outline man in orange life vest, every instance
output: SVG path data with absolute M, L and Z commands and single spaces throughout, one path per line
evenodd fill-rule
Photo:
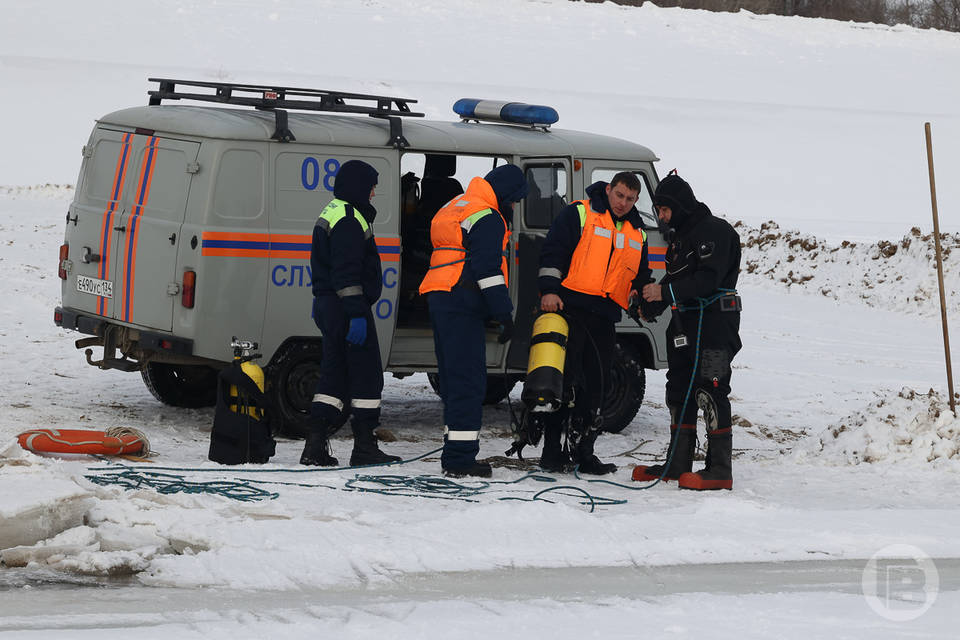
M 445 433 L 441 464 L 445 475 L 489 477 L 492 469 L 488 463 L 477 461 L 483 402 L 486 388 L 486 354 L 485 321 L 491 318 L 501 324 L 499 343 L 506 344 L 513 332 L 512 304 L 507 287 L 509 234 L 508 226 L 512 219 L 512 205 L 527 194 L 528 185 L 521 169 L 509 163 L 493 169 L 484 178 L 474 177 L 463 195 L 453 199 L 434 216 L 431 226 L 432 251 L 430 268 L 420 287 L 420 294 L 427 294 L 434 336 L 438 368 L 440 393 L 444 406 Z
M 629 294 L 651 280 L 647 259 L 646 237 L 635 206 L 641 187 L 640 179 L 633 172 L 619 172 L 609 183 L 597 182 L 585 189 L 588 199 L 573 203 L 562 209 L 550 228 L 541 252 L 539 278 L 542 311 L 563 313 L 570 324 L 564 369 L 564 407 L 545 418 L 544 444 L 540 465 L 546 471 L 565 471 L 574 463 L 581 473 L 601 475 L 616 471 L 616 465 L 601 462 L 594 452 L 594 445 L 602 427 L 601 413 L 604 390 L 616 346 L 615 324 L 621 319 L 621 310 L 629 307 Z M 566 447 L 561 442 L 565 425 L 569 420 Z

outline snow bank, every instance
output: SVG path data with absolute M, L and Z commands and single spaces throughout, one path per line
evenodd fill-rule
M 783 230 L 775 221 L 767 221 L 758 228 L 738 222 L 734 225 L 741 237 L 743 252 L 741 281 L 779 286 L 825 296 L 840 301 L 856 300 L 870 306 L 923 315 L 935 315 L 940 313 L 935 253 L 935 239 L 932 233 L 924 234 L 915 226 L 898 241 L 854 242 L 845 240 L 837 244 L 831 244 L 816 236 L 796 230 Z M 960 234 L 941 233 L 944 276 L 949 312 L 960 313 L 960 298 L 949 293 L 960 290 L 960 269 L 956 268 L 954 252 L 960 249 Z
M 905 387 L 895 396 L 878 400 L 865 409 L 851 414 L 819 435 L 811 447 L 798 451 L 797 456 L 802 459 L 817 456 L 830 464 L 889 463 L 936 464 L 947 470 L 960 471 L 960 420 L 950 410 L 946 399 L 932 389 L 924 394 Z

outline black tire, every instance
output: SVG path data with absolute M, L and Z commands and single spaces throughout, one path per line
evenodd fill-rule
M 484 400 L 483 405 L 496 405 L 506 398 L 519 380 L 519 376 L 514 375 L 488 374 Z M 427 374 L 431 387 L 439 396 L 439 378 L 437 373 L 432 372 Z
M 162 403 L 170 406 L 186 408 L 197 408 L 210 407 L 216 405 L 217 379 L 218 370 L 212 367 L 203 365 L 180 365 L 150 362 L 140 370 L 143 381 L 153 396 Z
M 633 419 L 639 410 L 645 394 L 645 372 L 640 357 L 632 346 L 623 342 L 618 342 L 611 370 L 604 378 L 603 430 L 610 433 L 620 433 Z
M 310 407 L 320 373 L 322 354 L 321 340 L 317 339 L 290 342 L 283 346 L 271 363 L 266 373 L 267 381 L 267 390 L 273 415 L 273 427 L 275 431 L 292 438 L 305 438 L 309 428 Z M 345 411 L 332 431 L 335 431 L 344 425 L 348 416 Z

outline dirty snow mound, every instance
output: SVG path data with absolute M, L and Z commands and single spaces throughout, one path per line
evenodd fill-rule
M 904 387 L 898 395 L 878 400 L 865 409 L 849 415 L 814 438 L 809 447 L 798 451 L 797 455 L 802 458 L 817 459 L 836 464 L 885 463 L 905 462 L 922 464 L 933 463 L 960 470 L 960 452 L 960 420 L 950 410 L 946 399 L 932 389 L 925 394 Z
M 752 284 L 777 286 L 818 294 L 844 302 L 858 300 L 868 305 L 896 311 L 932 315 L 939 314 L 939 297 L 935 256 L 935 242 L 932 234 L 924 234 L 916 226 L 898 241 L 883 240 L 870 244 L 844 241 L 838 245 L 831 245 L 816 237 L 796 230 L 783 231 L 776 222 L 769 221 L 756 228 L 738 221 L 734 226 L 740 235 L 743 248 L 741 280 Z M 960 247 L 960 234 L 941 234 L 945 288 L 948 293 L 960 289 L 960 272 L 952 256 Z M 960 311 L 960 297 L 947 295 L 949 311 L 953 313 Z

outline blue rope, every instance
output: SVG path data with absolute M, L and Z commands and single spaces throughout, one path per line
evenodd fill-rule
M 142 467 L 115 462 L 113 466 L 90 468 L 91 474 L 84 475 L 88 480 L 102 486 L 119 486 L 127 490 L 150 488 L 162 494 L 186 493 L 191 494 L 211 494 L 245 502 L 279 498 L 279 493 L 267 491 L 252 485 L 269 485 L 320 488 L 395 496 L 480 502 L 478 496 L 502 486 L 515 485 L 525 481 L 544 482 L 556 482 L 555 478 L 531 472 L 513 480 L 495 481 L 478 481 L 471 484 L 463 484 L 450 479 L 430 475 L 408 476 L 393 474 L 358 474 L 347 480 L 342 488 L 322 484 L 253 479 L 218 480 L 205 482 L 194 482 L 186 480 L 184 475 L 167 473 L 161 471 L 177 471 L 183 473 L 226 472 L 220 468 Z M 582 495 L 581 505 L 589 505 L 591 514 L 600 506 L 624 504 L 628 501 L 593 495 L 582 488 L 570 485 L 559 485 L 536 492 L 532 497 L 506 496 L 497 500 L 537 501 L 554 502 L 541 497 L 546 493 L 566 490 L 561 495 Z M 231 473 L 296 473 L 351 470 L 382 466 L 395 466 L 419 460 L 441 451 L 441 447 L 410 459 L 391 464 L 299 469 L 230 469 Z

